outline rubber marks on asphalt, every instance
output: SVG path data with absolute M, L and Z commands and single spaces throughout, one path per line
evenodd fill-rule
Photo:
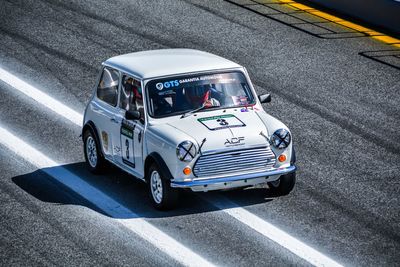
M 342 266 L 342 265 L 331 259 L 285 232 L 275 226 L 243 208 L 239 207 L 227 199 L 222 198 L 213 198 L 213 202 L 210 204 L 214 205 L 240 222 L 246 225 L 262 235 L 278 244 L 291 252 L 315 266 Z
M 362 36 L 380 36 L 375 38 L 389 44 L 400 44 L 400 40 L 388 36 L 357 24 L 332 15 L 292 0 L 248 0 L 244 1 L 240 0 L 227 0 L 227 1 L 246 8 L 262 15 L 272 18 L 290 26 L 321 38 L 336 39 L 348 38 Z M 332 27 L 332 24 L 336 24 L 337 28 Z
M 114 219 L 124 226 L 168 255 L 172 258 L 184 265 L 191 266 L 214 266 L 212 264 L 180 243 L 141 218 L 133 212 L 68 170 L 62 167 L 60 163 L 55 162 L 7 130 L 0 126 L 0 143 L 16 154 L 24 159 L 73 191 L 97 207 L 105 213 L 115 218 L 131 218 L 129 219 Z M 44 93 L 16 76 L 1 68 L 0 69 L 0 79 L 4 82 L 31 98 L 40 104 L 80 127 L 82 126 L 83 116 L 72 109 Z
M 367 51 L 358 53 L 361 55 L 369 54 L 368 58 L 395 68 L 400 69 L 400 59 L 397 52 L 400 47 L 400 40 L 357 24 L 332 15 L 302 4 L 296 2 L 292 0 L 224 0 L 252 11 L 258 14 L 314 36 L 319 38 L 330 39 L 341 39 L 363 37 L 369 37 L 382 42 L 388 45 L 387 49 L 376 51 Z M 382 51 L 386 52 L 384 57 L 376 57 L 371 55 Z
M 7 71 L 0 67 L 0 80 L 6 83 L 20 92 L 26 95 L 42 105 L 65 118 L 78 126 L 82 126 L 83 120 L 83 116 L 79 113 L 55 99 L 46 94 L 24 81 Z
M 0 145 L 4 146 L 25 160 L 70 189 L 97 207 L 105 213 L 114 218 L 119 218 L 114 220 L 118 222 L 134 233 L 174 259 L 181 264 L 189 266 L 212 266 L 214 265 L 194 252 L 140 217 L 129 209 L 113 199 L 95 187 L 89 184 L 78 176 L 63 167 L 58 163 L 52 160 L 39 151 L 4 128 L 0 126 Z M 119 219 L 121 218 L 130 218 L 128 219 Z
M 400 70 L 400 49 L 396 49 L 397 50 L 386 50 L 372 51 L 368 51 L 360 52 L 359 54 L 363 56 L 371 59 L 375 61 L 379 62 L 383 64 L 389 65 L 396 68 Z M 400 48 L 400 44 L 399 47 Z
M 88 201 L 113 218 L 134 233 L 150 243 L 169 256 L 184 265 L 191 266 L 212 266 L 214 265 L 143 219 L 131 210 L 88 183 L 84 180 L 48 157 L 0 125 L 0 143 L 11 151 L 70 189 Z M 225 199 L 216 199 L 211 204 L 219 208 L 225 213 L 239 221 L 303 259 L 316 266 L 342 266 L 338 263 L 264 220 L 244 209 L 236 206 L 232 208 L 235 204 Z M 48 108 L 77 125 L 81 127 L 82 123 L 82 116 L 74 111 L 70 108 L 20 79 L 14 75 L 0 68 L 0 79 L 44 106 Z

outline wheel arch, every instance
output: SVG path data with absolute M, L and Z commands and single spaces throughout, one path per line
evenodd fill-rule
M 145 176 L 146 182 L 148 179 L 147 174 L 148 170 L 153 163 L 157 164 L 157 165 L 160 169 L 162 176 L 163 177 L 168 180 L 172 180 L 174 178 L 173 177 L 168 167 L 165 162 L 160 155 L 156 152 L 151 152 L 146 158 L 144 166 Z
M 296 163 L 296 154 L 295 149 L 293 144 L 292 145 L 291 158 L 290 162 L 292 166 L 293 165 Z
M 103 150 L 102 152 L 102 147 L 100 141 L 97 129 L 95 125 L 92 121 L 88 121 L 84 126 L 82 130 L 82 140 L 84 143 L 84 133 L 88 130 L 92 133 L 95 139 L 96 144 L 100 151 L 102 157 L 103 156 L 104 158 Z

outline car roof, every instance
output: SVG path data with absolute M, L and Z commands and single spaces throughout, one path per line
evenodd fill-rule
M 144 79 L 178 74 L 223 69 L 240 68 L 241 66 L 229 60 L 210 53 L 191 49 L 160 49 L 126 54 L 113 57 L 107 60 L 103 63 L 104 65 L 118 69 L 123 72 L 133 75 L 139 78 Z

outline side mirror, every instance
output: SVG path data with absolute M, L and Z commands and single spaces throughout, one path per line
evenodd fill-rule
M 140 119 L 141 115 L 139 111 L 135 110 L 133 111 L 126 111 L 125 116 L 126 119 L 129 120 L 136 120 Z
M 271 102 L 271 95 L 269 94 L 265 94 L 261 95 L 258 95 L 258 97 L 261 103 L 267 103 Z

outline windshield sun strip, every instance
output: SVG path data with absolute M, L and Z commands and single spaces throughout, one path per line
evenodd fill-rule
M 153 83 L 153 84 L 157 81 L 162 81 L 166 79 L 173 80 L 173 79 L 177 80 L 190 79 L 195 76 L 199 77 L 219 75 L 228 74 L 232 74 L 241 75 L 242 82 L 238 84 L 242 84 L 243 93 L 252 101 L 248 103 L 239 105 L 229 106 L 219 106 L 209 107 L 205 109 L 200 110 L 199 112 L 213 111 L 219 109 L 223 110 L 235 108 L 242 108 L 251 107 L 256 104 L 256 96 L 253 91 L 251 86 L 249 84 L 249 80 L 245 73 L 239 70 L 232 70 L 234 71 L 212 72 L 206 72 L 197 74 L 193 73 L 189 75 L 179 75 L 164 77 L 157 79 L 153 79 L 146 82 L 145 91 L 147 102 L 148 103 L 147 108 L 148 115 L 152 118 L 164 118 L 174 116 L 178 116 L 194 110 L 194 108 L 180 111 L 173 112 L 161 115 L 154 115 L 154 105 L 153 100 L 150 96 L 149 84 Z

